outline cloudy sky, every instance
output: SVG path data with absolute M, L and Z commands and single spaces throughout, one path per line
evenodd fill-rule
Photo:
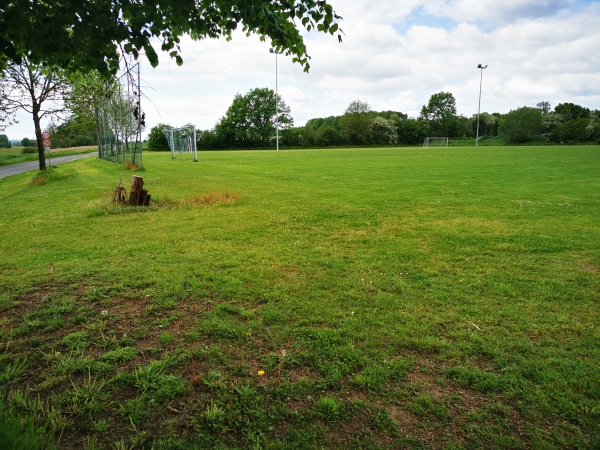
M 505 113 L 522 106 L 533 106 L 542 101 L 549 101 L 553 107 L 562 102 L 571 102 L 593 109 L 600 109 L 600 1 L 579 0 L 409 0 L 329 0 L 337 13 L 343 17 L 344 42 L 339 44 L 336 37 L 313 32 L 305 35 L 312 66 L 308 74 L 284 55 L 277 56 L 279 93 L 291 109 L 296 126 L 300 126 L 311 118 L 342 114 L 352 100 L 367 101 L 373 110 L 395 110 L 416 117 L 431 95 L 442 91 L 451 92 L 456 99 L 459 114 L 470 116 L 477 113 L 480 76 L 479 63 L 484 64 L 481 111 Z M 256 87 L 275 88 L 275 55 L 269 53 L 269 43 L 238 33 L 230 43 L 224 40 L 182 41 L 184 64 L 181 68 L 162 54 L 159 68 L 152 69 L 146 61 L 142 63 L 143 108 L 146 113 L 148 129 L 161 122 L 176 126 L 193 123 L 200 129 L 211 129 L 225 113 L 236 93 L 244 94 Z M 12 140 L 33 135 L 31 120 L 22 116 L 20 124 L 8 128 L 6 132 Z

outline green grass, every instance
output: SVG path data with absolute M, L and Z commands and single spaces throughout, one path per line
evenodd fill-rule
M 144 154 L 144 182 L 155 203 L 139 210 L 110 204 L 120 178 L 129 191 L 132 171 L 92 158 L 54 168 L 44 184 L 32 183 L 32 173 L 0 179 L 0 375 L 4 416 L 54 434 L 55 443 L 66 448 L 417 448 L 598 448 L 600 444 L 600 335 L 599 331 L 600 253 L 600 146 L 425 149 L 202 152 L 198 163 L 160 153 Z
M 32 161 L 38 161 L 38 153 L 21 154 L 23 147 L 13 147 L 9 149 L 0 149 L 0 166 L 15 164 Z M 62 149 L 55 149 L 51 150 L 51 158 L 88 153 L 93 152 L 98 148 L 90 145 L 86 147 L 81 147 Z

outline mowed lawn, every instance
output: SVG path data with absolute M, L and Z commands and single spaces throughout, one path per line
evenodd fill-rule
M 31 435 L 65 449 L 186 448 L 344 449 L 599 448 L 600 439 L 600 146 L 411 148 L 214 152 L 200 152 L 198 164 L 188 154 L 171 161 L 169 153 L 144 153 L 144 171 L 134 172 L 104 161 L 87 159 L 54 167 L 45 180 L 31 173 L 0 179 L 0 426 L 16 435 L 26 417 Z M 113 193 L 121 179 L 128 192 L 133 174 L 142 176 L 155 206 L 135 209 L 112 206 Z
M 36 150 L 32 153 L 22 153 L 24 147 L 16 146 L 9 149 L 4 148 L 0 148 L 0 166 L 15 164 L 32 161 L 37 161 L 39 157 Z M 49 152 L 46 152 L 46 158 L 50 157 L 50 161 L 56 157 L 87 153 L 97 151 L 97 147 L 93 146 L 85 146 L 81 147 L 77 147 L 60 149 L 54 149 Z

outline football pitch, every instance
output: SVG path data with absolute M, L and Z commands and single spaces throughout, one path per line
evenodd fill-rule
M 172 160 L 169 153 L 144 153 L 143 172 L 91 158 L 50 168 L 47 175 L 29 173 L 0 179 L 0 431 L 0 438 L 45 443 L 68 449 L 122 448 L 413 449 L 510 448 L 599 448 L 600 438 L 600 146 L 468 147 L 199 152 L 199 163 L 186 153 Z M 121 179 L 128 192 L 132 175 L 142 176 L 154 203 L 148 209 L 113 206 L 113 193 Z

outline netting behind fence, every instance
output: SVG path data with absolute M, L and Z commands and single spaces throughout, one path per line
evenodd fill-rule
M 99 158 L 117 163 L 123 163 L 127 161 L 139 167 L 143 167 L 142 154 L 142 143 L 141 134 L 144 127 L 144 115 L 141 109 L 140 72 L 138 63 L 124 72 L 116 81 L 114 88 L 105 100 L 99 110 L 97 119 L 99 127 Z

